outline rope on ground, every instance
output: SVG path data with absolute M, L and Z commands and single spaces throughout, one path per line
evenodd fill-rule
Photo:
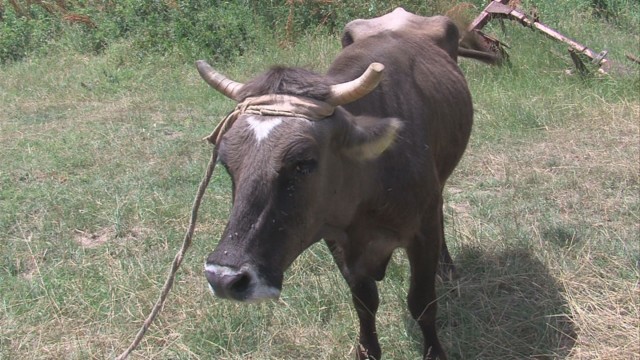
M 121 354 L 115 360 L 126 360 L 130 354 L 140 343 L 146 332 L 162 308 L 174 281 L 176 273 L 180 266 L 187 250 L 191 244 L 196 222 L 199 207 L 214 170 L 217 157 L 217 149 L 214 145 L 211 158 L 207 167 L 206 172 L 200 184 L 192 207 L 188 229 L 184 237 L 181 248 L 174 258 L 171 269 L 165 282 L 160 295 L 153 308 L 141 327 L 131 345 Z

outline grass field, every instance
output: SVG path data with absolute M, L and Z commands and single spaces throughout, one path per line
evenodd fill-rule
M 564 46 L 509 23 L 505 35 L 496 27 L 489 29 L 511 44 L 511 67 L 493 68 L 466 60 L 460 61 L 474 96 L 477 120 L 467 154 L 448 184 L 445 201 L 447 239 L 461 278 L 438 286 L 440 337 L 451 359 L 640 359 L 640 68 L 623 59 L 626 52 L 639 54 L 640 34 L 577 12 L 563 22 L 551 16 L 556 26 L 597 50 L 607 48 L 620 67 L 612 75 L 584 78 L 564 72 L 572 66 Z M 85 55 L 54 46 L 49 54 L 0 68 L 0 359 L 111 359 L 127 347 L 155 301 L 187 225 L 190 206 L 211 151 L 202 140 L 234 105 L 211 91 L 199 77 L 191 62 L 174 56 L 131 57 L 131 45 L 125 42 L 109 48 L 103 55 Z M 202 274 L 203 258 L 212 250 L 224 226 L 229 209 L 230 185 L 224 171 L 218 171 L 206 195 L 194 241 L 167 302 L 133 359 L 350 359 L 356 344 L 357 320 L 348 289 L 321 243 L 304 252 L 286 274 L 281 301 L 248 306 L 213 299 Z M 398 251 L 391 263 L 385 280 L 380 283 L 382 304 L 378 314 L 380 339 L 386 359 L 419 359 L 421 337 L 405 307 L 408 278 L 406 258 Z M 339 49 L 339 39 L 318 35 L 285 49 L 273 46 L 273 52 L 255 51 L 218 70 L 242 81 L 275 63 L 310 67 L 323 72 Z

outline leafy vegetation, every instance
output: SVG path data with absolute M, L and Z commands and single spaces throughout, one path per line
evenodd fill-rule
M 189 209 L 211 148 L 200 140 L 235 105 L 210 91 L 192 65 L 196 58 L 217 59 L 219 70 L 241 82 L 277 62 L 324 71 L 338 52 L 340 27 L 351 18 L 377 16 L 397 5 L 393 2 L 359 2 L 346 12 L 346 1 L 296 1 L 292 19 L 288 2 L 249 1 L 227 2 L 127 1 L 31 2 L 22 14 L 5 0 L 0 25 L 0 157 L 0 359 L 111 359 L 127 346 L 156 299 L 188 221 Z M 458 281 L 438 285 L 440 336 L 451 359 L 631 359 L 639 357 L 640 201 L 640 73 L 624 54 L 640 54 L 639 5 L 636 1 L 539 1 L 535 2 L 542 21 L 597 50 L 607 49 L 617 67 L 610 75 L 579 76 L 566 74 L 573 67 L 564 46 L 514 23 L 492 23 L 486 31 L 510 45 L 511 65 L 499 68 L 461 59 L 475 101 L 476 121 L 469 149 L 449 183 L 445 199 L 447 240 L 462 277 Z M 312 247 L 287 272 L 281 301 L 248 307 L 211 298 L 202 275 L 202 259 L 214 247 L 229 214 L 230 180 L 219 170 L 207 192 L 194 241 L 163 311 L 133 358 L 176 359 L 350 359 L 356 342 L 357 322 L 347 288 L 322 243 Z M 408 283 L 406 258 L 400 251 L 393 258 L 385 280 L 380 283 L 382 301 L 378 328 L 386 359 L 417 359 L 421 339 L 404 306 Z M 450 1 L 409 1 L 402 6 L 425 15 L 446 12 Z M 483 1 L 473 1 L 472 14 L 485 6 Z M 522 1 L 525 10 L 535 1 Z
M 60 2 L 56 5 L 35 1 L 21 7 L 15 6 L 6 8 L 1 25 L 3 34 L 0 58 L 3 62 L 21 59 L 29 54 L 47 51 L 48 43 L 55 42 L 69 46 L 80 52 L 99 53 L 111 44 L 122 39 L 129 39 L 140 56 L 148 53 L 161 54 L 169 52 L 186 53 L 189 57 L 205 53 L 220 59 L 231 58 L 260 43 L 261 33 L 267 27 L 261 24 L 261 17 L 254 14 L 254 9 L 246 2 L 224 1 L 214 2 L 198 0 L 184 1 L 161 1 L 129 0 L 125 1 L 67 2 Z
M 368 1 L 313 0 L 307 1 L 261 1 L 257 0 L 223 1 L 187 0 L 61 1 L 18 1 L 0 2 L 0 62 L 20 60 L 31 54 L 46 53 L 52 45 L 71 47 L 75 51 L 86 53 L 99 53 L 115 42 L 125 39 L 132 41 L 137 55 L 142 56 L 149 53 L 183 55 L 187 58 L 214 58 L 218 60 L 229 60 L 269 41 L 268 37 L 275 37 L 282 44 L 291 44 L 308 32 L 338 35 L 346 23 L 352 19 L 378 16 L 400 6 L 418 14 L 441 14 L 452 9 L 484 6 L 482 0 L 461 3 L 445 0 L 397 1 L 378 0 Z M 578 9 L 580 14 L 590 12 L 597 16 L 637 32 L 640 21 L 640 5 L 632 0 L 584 0 L 558 3 L 542 1 L 542 13 L 551 15 L 550 20 L 555 20 L 556 14 L 563 16 L 569 11 Z M 535 3 L 524 1 L 526 6 Z

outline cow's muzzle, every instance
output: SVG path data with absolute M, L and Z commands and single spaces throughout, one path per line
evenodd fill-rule
M 239 268 L 236 268 L 207 263 L 205 266 L 205 276 L 214 295 L 221 298 L 245 302 L 255 302 L 270 299 L 277 299 L 280 294 L 280 289 L 267 283 L 267 281 L 258 275 L 254 268 L 249 265 L 244 265 Z

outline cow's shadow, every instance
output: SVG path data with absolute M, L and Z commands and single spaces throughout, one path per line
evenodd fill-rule
M 568 307 L 561 287 L 549 273 L 546 266 L 524 249 L 510 249 L 500 253 L 486 253 L 479 249 L 467 248 L 461 250 L 455 260 L 460 277 L 456 280 L 445 282 L 438 285 L 438 305 L 439 337 L 450 359 L 521 359 L 525 358 L 546 359 L 566 358 L 574 345 L 577 331 L 568 313 Z M 421 351 L 422 336 L 413 319 L 407 313 L 405 325 L 415 341 L 417 351 Z

